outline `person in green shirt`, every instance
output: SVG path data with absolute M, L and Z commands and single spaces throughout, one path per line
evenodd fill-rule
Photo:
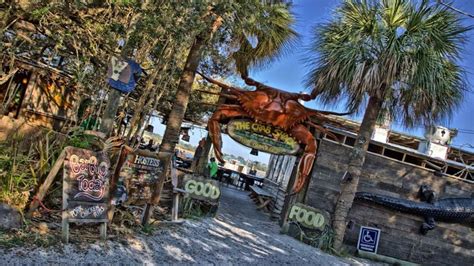
M 210 160 L 210 162 L 208 166 L 208 167 L 210 171 L 210 177 L 211 179 L 215 179 L 217 177 L 218 167 L 218 166 L 214 157 L 213 156 Z

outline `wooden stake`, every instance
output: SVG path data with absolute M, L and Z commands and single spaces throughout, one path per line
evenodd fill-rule
M 63 212 L 62 223 L 62 241 L 67 244 L 69 241 L 69 223 L 66 217 L 64 216 L 66 216 L 65 212 Z
M 39 204 L 39 201 L 42 201 L 48 190 L 62 166 L 66 155 L 65 149 L 67 149 L 67 146 L 61 153 L 55 163 L 42 185 L 40 187 L 38 191 L 30 205 L 29 210 L 27 214 L 27 217 L 31 217 L 32 213 L 36 210 Z
M 174 192 L 173 203 L 172 213 L 171 218 L 172 221 L 177 221 L 178 219 L 179 207 L 179 203 L 180 193 L 178 192 Z
M 101 223 L 100 228 L 100 236 L 101 240 L 105 241 L 107 238 L 107 223 L 105 222 L 103 223 Z

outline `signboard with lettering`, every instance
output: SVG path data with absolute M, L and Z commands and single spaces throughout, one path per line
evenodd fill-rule
M 358 240 L 357 245 L 357 250 L 361 250 L 366 252 L 377 253 L 378 246 L 380 237 L 380 229 L 362 226 L 361 226 Z
M 291 155 L 295 154 L 299 151 L 300 147 L 297 141 L 286 132 L 273 126 L 259 123 L 244 119 L 235 119 L 228 122 L 227 130 L 230 137 L 236 141 L 248 147 L 274 154 L 286 154 Z
M 118 183 L 118 188 L 125 187 L 127 195 L 127 199 L 125 200 L 125 204 L 132 205 L 143 205 L 149 202 L 152 196 L 155 185 L 158 181 L 159 177 L 163 170 L 163 165 L 155 153 L 139 150 L 131 152 L 124 150 L 124 152 L 128 152 L 126 159 L 121 168 Z
M 185 175 L 183 182 L 185 191 L 187 192 L 189 197 L 200 200 L 211 202 L 218 202 L 221 194 L 220 188 L 219 187 L 219 183 L 215 180 L 206 179 L 192 176 L 190 175 Z
M 304 227 L 311 229 L 317 229 L 322 230 L 328 224 L 329 220 L 329 215 L 327 212 L 319 210 L 315 208 L 298 203 L 297 203 L 292 206 L 289 213 L 288 220 L 297 222 Z
M 109 191 L 109 174 L 110 162 L 107 155 L 102 152 L 96 152 L 84 149 L 70 147 L 66 147 L 65 150 L 66 155 L 64 163 L 63 188 L 63 219 L 67 219 L 68 222 L 84 222 L 84 220 L 92 220 L 95 222 L 107 222 L 107 203 Z

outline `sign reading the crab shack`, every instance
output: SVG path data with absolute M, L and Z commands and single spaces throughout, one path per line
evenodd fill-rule
M 300 147 L 297 141 L 286 132 L 278 128 L 268 125 L 259 123 L 244 119 L 236 119 L 230 121 L 227 127 L 227 131 L 230 137 L 236 141 L 248 147 L 272 154 L 285 154 L 292 155 L 298 152 Z
M 107 203 L 109 191 L 109 174 L 110 162 L 107 155 L 102 152 L 96 152 L 84 149 L 69 147 L 65 147 L 66 158 L 64 163 L 63 186 L 63 218 L 70 222 L 107 222 L 107 215 L 108 205 Z

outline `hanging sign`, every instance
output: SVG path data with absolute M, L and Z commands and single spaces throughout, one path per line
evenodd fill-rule
M 108 82 L 111 87 L 125 93 L 131 92 L 135 87 L 140 74 L 142 73 L 142 69 L 139 64 L 132 60 L 123 60 L 112 56 L 112 57 L 109 63 L 107 74 Z
M 190 197 L 195 199 L 202 200 L 210 202 L 218 202 L 220 197 L 221 193 L 219 186 L 219 183 L 215 180 L 205 179 L 197 177 L 190 175 L 186 175 L 183 182 L 185 191 L 187 192 Z
M 298 152 L 300 147 L 297 141 L 286 132 L 278 128 L 268 125 L 259 123 L 244 119 L 237 119 L 229 121 L 227 128 L 227 132 L 231 138 L 245 146 L 273 154 L 283 154 L 292 155 Z
M 380 237 L 380 229 L 370 227 L 362 226 L 361 226 L 359 234 L 359 236 L 357 244 L 357 250 L 361 250 L 366 252 L 377 253 L 378 246 Z
M 126 204 L 131 205 L 142 205 L 148 203 L 152 196 L 155 185 L 158 181 L 163 169 L 163 165 L 155 153 L 142 150 L 131 151 L 124 149 L 123 152 L 127 152 L 126 159 L 121 168 L 117 187 L 117 191 L 121 189 L 126 191 L 126 197 L 122 197 L 121 201 L 125 201 Z M 117 200 L 121 200 L 119 196 Z
M 65 147 L 66 158 L 64 163 L 63 186 L 63 218 L 70 222 L 107 222 L 107 203 L 109 191 L 109 174 L 110 162 L 107 155 L 102 152 L 96 152 L 84 149 L 69 147 Z
M 307 228 L 312 229 L 317 229 L 321 230 L 328 224 L 329 220 L 329 215 L 325 212 L 299 203 L 295 203 L 290 210 L 288 218 L 289 221 L 294 221 Z

